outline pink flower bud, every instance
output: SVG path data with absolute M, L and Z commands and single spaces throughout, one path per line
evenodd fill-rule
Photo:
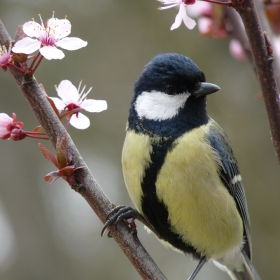
M 27 135 L 21 128 L 15 128 L 11 131 L 10 135 L 10 139 L 15 141 L 19 141 L 24 139 Z

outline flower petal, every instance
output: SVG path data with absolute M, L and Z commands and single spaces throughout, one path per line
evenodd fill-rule
M 160 7 L 157 9 L 162 10 L 172 8 L 181 4 L 177 3 L 172 4 L 170 3 L 171 4 L 164 3 L 162 3 L 170 6 L 167 6 Z
M 194 20 L 187 15 L 187 14 L 186 12 L 183 16 L 183 20 L 185 25 L 188 29 L 193 29 L 196 25 L 196 24 L 195 20 Z
M 195 5 L 188 5 L 188 15 L 192 16 L 190 17 L 194 17 L 198 18 L 202 16 L 209 15 L 211 15 L 213 11 L 213 6 L 211 3 L 203 1 L 196 1 Z
M 0 113 L 0 123 L 1 127 L 3 123 L 4 124 L 6 125 L 13 122 L 13 119 L 5 113 Z
M 60 20 L 56 18 L 49 19 L 48 26 L 52 26 L 52 27 L 54 30 L 54 35 L 56 40 L 59 40 L 67 36 L 71 33 L 71 25 L 70 21 L 66 19 L 62 19 Z
M 43 32 L 43 27 L 41 25 L 34 21 L 27 21 L 23 26 L 23 31 L 26 35 L 30 37 L 34 37 L 39 38 L 41 34 L 42 30 Z
M 175 18 L 175 21 L 171 27 L 171 30 L 173 30 L 177 28 L 181 25 L 183 18 L 184 14 L 186 14 L 186 11 L 185 4 L 181 4 L 179 10 L 179 11 Z
M 7 127 L 8 125 L 13 123 L 13 119 L 6 114 L 4 113 L 0 113 L 0 137 L 2 137 L 8 134 L 10 132 L 7 129 Z
M 213 23 L 212 19 L 206 18 L 207 17 L 202 17 L 198 19 L 198 28 L 199 32 L 203 35 L 206 35 L 210 33 L 212 29 L 213 25 Z
M 165 5 L 172 5 L 177 4 L 178 5 L 183 2 L 181 1 L 183 0 L 157 0 L 160 2 L 164 4 Z
M 63 48 L 67 50 L 76 50 L 81 48 L 87 46 L 87 41 L 85 41 L 79 38 L 73 37 L 66 37 L 68 38 L 64 38 L 59 41 L 56 42 L 56 46 Z
M 26 37 L 22 39 L 18 41 L 17 41 L 12 49 L 13 52 L 18 53 L 30 54 L 38 50 L 39 49 L 41 44 L 39 40 L 33 39 L 29 37 Z
M 65 56 L 63 52 L 55 47 L 51 46 L 45 46 L 41 48 L 40 47 L 40 52 L 45 58 L 49 60 L 54 59 L 61 59 L 65 57 L 63 56 Z
M 53 18 L 53 17 L 49 19 L 48 19 L 46 23 L 47 28 L 49 28 L 53 30 L 55 29 L 58 24 L 59 19 L 57 18 Z
M 70 124 L 76 128 L 79 129 L 85 129 L 89 127 L 90 125 L 90 121 L 88 117 L 81 113 L 79 113 L 77 118 L 76 114 L 72 115 L 70 120 Z
M 6 135 L 8 134 L 10 137 L 10 133 L 7 129 L 1 128 L 0 129 L 0 136 L 1 138 Z
M 73 103 L 79 105 L 79 97 L 80 97 L 76 87 L 68 80 L 64 80 L 62 81 L 61 81 L 57 88 L 57 92 L 59 97 L 63 100 L 65 104 Z
M 179 10 L 178 14 L 176 16 L 175 21 L 171 27 L 171 30 L 178 28 L 181 24 L 183 20 L 187 28 L 192 29 L 195 27 L 196 23 L 196 22 L 187 15 L 186 8 L 187 5 L 183 4 L 181 4 Z
M 234 39 L 233 38 L 230 42 L 229 46 L 229 50 L 230 52 L 233 57 L 234 58 L 239 61 L 244 61 L 245 59 L 245 53 L 243 48 L 241 44 L 238 40 Z
M 0 127 L 0 136 L 1 138 L 6 135 L 9 134 L 10 136 L 10 131 L 9 131 L 5 128 L 4 127 Z
M 56 109 L 60 111 L 63 110 L 65 107 L 65 103 L 60 99 L 56 97 L 48 97 L 52 99 L 54 103 L 56 108 L 58 108 Z
M 98 100 L 90 99 L 86 99 L 80 104 L 81 108 L 89 112 L 99 112 L 103 111 L 107 109 L 107 102 L 104 100 Z

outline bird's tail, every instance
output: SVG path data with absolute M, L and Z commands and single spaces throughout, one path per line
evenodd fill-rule
M 227 272 L 232 280 L 261 280 L 260 276 L 259 275 L 248 256 L 244 250 L 242 250 L 241 253 L 238 258 L 239 258 L 240 264 L 242 263 L 243 269 L 242 271 L 238 271 L 236 270 L 230 269 L 224 264 L 215 260 L 213 260 L 214 264 L 219 268 Z
M 244 267 L 245 268 L 244 271 L 240 272 L 227 270 L 228 273 L 232 279 L 233 280 L 261 280 L 261 279 L 253 265 L 251 261 L 244 250 L 242 250 L 242 255 Z

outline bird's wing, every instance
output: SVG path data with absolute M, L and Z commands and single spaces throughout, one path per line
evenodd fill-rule
M 215 121 L 211 119 L 210 122 L 210 130 L 209 141 L 212 147 L 215 149 L 219 156 L 221 161 L 220 176 L 222 181 L 233 197 L 237 205 L 238 209 L 243 221 L 245 231 L 244 235 L 246 239 L 244 244 L 244 248 L 249 258 L 251 258 L 251 244 L 250 223 L 246 199 L 241 177 L 239 171 L 237 161 L 234 155 L 231 144 L 229 140 L 225 134 L 222 129 Z

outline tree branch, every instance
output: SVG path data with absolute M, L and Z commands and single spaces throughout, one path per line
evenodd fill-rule
M 82 195 L 103 223 L 106 221 L 106 216 L 112 209 L 114 205 L 110 201 L 101 188 L 87 167 L 80 154 L 66 130 L 54 112 L 37 82 L 35 77 L 27 75 L 23 76 L 15 69 L 9 69 L 16 83 L 45 131 L 54 147 L 59 143 L 60 139 L 65 136 L 67 137 L 68 150 L 72 155 L 72 160 L 76 167 L 83 166 L 87 168 L 80 169 L 75 173 L 74 182 L 70 187 Z M 134 266 L 143 279 L 166 279 L 140 242 L 130 231 L 128 227 L 123 223 L 119 223 L 117 227 L 113 226 L 109 227 L 112 236 Z M 8 46 L 11 38 L 0 19 L 0 44 Z
M 258 76 L 260 83 L 265 104 L 270 126 L 272 140 L 279 163 L 280 163 L 280 102 L 276 79 L 275 78 L 273 66 L 273 60 L 267 50 L 269 46 L 266 44 L 257 13 L 255 5 L 253 0 L 245 0 L 242 7 L 240 9 L 238 0 L 234 0 L 233 4 L 240 15 L 243 22 L 248 37 Z M 276 70 L 279 70 L 278 65 Z M 260 11 L 261 14 L 264 11 Z

